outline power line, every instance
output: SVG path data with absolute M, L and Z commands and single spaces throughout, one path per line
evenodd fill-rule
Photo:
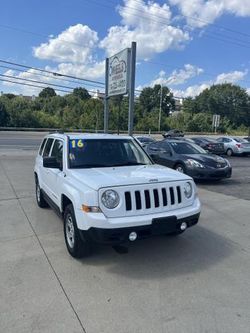
M 44 34 L 39 33 L 31 31 L 21 28 L 11 26 L 7 25 L 0 24 L 0 27 L 7 29 L 13 30 L 19 32 L 29 34 L 36 36 L 43 37 L 47 39 L 48 37 L 51 38 L 50 37 Z M 71 44 L 82 48 L 82 47 L 86 46 L 85 45 L 74 42 L 66 41 L 68 40 L 61 39 L 64 43 L 69 44 Z M 51 41 L 49 40 L 47 43 L 48 43 Z M 53 40 L 53 36 L 51 39 L 52 40 Z
M 24 81 L 36 83 L 43 84 L 50 86 L 58 87 L 61 88 L 70 89 L 70 90 L 74 89 L 74 88 L 67 86 L 54 84 L 52 83 L 48 83 L 43 81 L 39 81 L 25 78 L 22 78 L 14 76 L 2 74 L 0 74 L 1 77 L 5 77 L 18 80 L 22 80 Z
M 52 77 L 51 75 L 47 75 L 42 73 L 38 73 L 30 72 L 26 70 L 22 70 L 14 67 L 4 66 L 5 65 L 0 65 L 0 69 L 1 68 L 7 69 L 15 71 L 22 73 L 26 73 L 40 77 L 42 76 L 43 77 L 49 78 L 55 80 L 56 80 L 73 83 L 76 84 L 81 84 L 82 86 L 82 83 L 75 80 L 66 79 L 66 78 Z M 84 83 L 84 85 L 93 87 L 98 88 L 104 88 L 101 86 L 93 85 L 88 83 Z
M 91 79 L 86 79 L 78 77 L 71 75 L 63 74 L 58 72 L 54 72 L 43 69 L 37 68 L 30 66 L 19 64 L 13 62 L 7 61 L 0 59 L 0 62 L 3 63 L 12 65 L 17 66 L 28 69 L 31 69 L 45 73 L 47 73 L 51 74 L 55 76 L 71 78 L 76 79 L 82 81 L 86 81 L 92 83 L 101 84 L 99 85 L 104 85 L 104 83 L 99 81 L 89 80 Z
M 165 20 L 167 19 L 165 17 L 153 14 L 150 14 L 150 18 L 137 14 L 133 13 L 131 13 L 131 16 L 139 17 L 141 19 L 146 20 L 151 22 L 155 22 L 160 24 L 164 26 L 168 26 L 168 25 L 165 21 L 155 20 L 151 18 L 153 17 L 159 18 Z M 231 29 L 211 23 L 210 25 L 212 25 L 220 27 L 220 29 L 223 29 L 232 32 L 241 34 L 245 36 L 250 37 L 250 35 L 235 31 L 236 30 Z M 132 10 L 141 13 L 145 14 L 145 12 L 144 11 L 134 7 L 128 6 L 122 8 L 124 9 L 122 10 L 127 11 Z M 95 3 L 96 5 L 104 7 L 113 9 L 113 7 L 102 3 L 97 2 L 92 0 L 92 3 Z M 231 43 L 233 43 L 233 40 L 240 41 L 242 42 L 240 43 L 250 43 L 250 41 L 248 41 L 240 40 L 236 38 L 231 36 L 230 38 L 232 39 Z M 243 46 L 244 47 L 245 45 L 235 43 L 235 45 L 242 47 Z M 112 1 L 106 0 L 107 1 L 110 3 L 115 4 L 117 4 L 116 3 Z M 193 26 L 187 25 L 186 26 L 192 29 L 194 28 Z M 215 38 L 217 34 L 218 33 L 215 33 Z M 183 15 L 179 15 L 184 17 L 186 17 Z M 194 17 L 193 20 L 195 20 Z M 199 21 L 199 19 L 196 20 Z M 85 1 L 87 0 L 82 0 Z
M 47 88 L 47 86 L 40 86 L 27 83 L 22 82 L 18 82 L 10 80 L 0 78 L 0 81 L 7 82 L 14 84 L 29 86 L 41 89 L 42 88 Z M 64 90 L 56 88 L 57 89 L 53 89 L 56 91 L 65 92 L 65 93 L 69 93 L 69 91 Z
M 221 26 L 213 23 L 209 23 L 208 21 L 201 20 L 197 18 L 192 18 L 184 15 L 180 15 L 180 16 L 192 19 L 198 21 L 200 21 L 208 23 L 211 25 L 217 26 L 221 29 L 231 32 L 240 34 L 245 36 L 250 37 L 250 35 Z M 167 19 L 165 17 L 153 14 L 150 14 L 150 18 L 144 17 L 141 15 L 137 15 L 133 13 L 133 14 L 130 15 L 138 17 L 141 19 L 147 20 L 153 22 L 159 23 L 162 25 L 167 26 L 169 25 L 165 22 L 157 20 L 153 20 L 152 17 L 161 18 L 165 20 Z M 43 34 L 38 33 L 26 30 L 21 28 L 13 27 L 6 25 L 0 25 L 0 27 L 1 27 L 17 31 L 24 33 L 28 33 L 33 35 L 40 36 L 48 38 L 48 36 Z M 242 47 L 247 46 L 236 43 L 232 42 L 234 41 L 232 40 L 239 41 L 242 43 L 250 43 L 249 41 L 243 41 L 231 36 L 230 39 L 232 39 L 231 44 L 233 43 L 237 46 Z M 127 6 L 122 8 L 126 11 L 131 10 L 136 11 L 140 13 L 145 13 L 145 12 L 137 8 L 129 6 Z M 113 9 L 113 7 L 92 0 L 92 2 L 99 6 L 103 6 L 104 7 Z M 73 44 L 78 46 L 83 47 L 83 45 L 76 43 L 67 41 L 62 39 L 66 44 Z M 187 25 L 186 26 L 192 29 L 194 28 L 193 26 Z M 116 5 L 116 3 L 108 1 L 110 2 L 108 3 L 112 3 Z M 216 39 L 216 33 L 215 35 L 214 39 Z
M 7 77 L 8 79 L 23 80 L 23 81 L 35 83 L 42 84 L 46 85 L 48 87 L 53 86 L 66 89 L 70 89 L 66 91 L 69 93 L 72 93 L 72 91 L 74 88 L 72 87 L 61 85 L 54 84 L 45 82 L 44 81 L 40 81 L 29 79 L 21 78 L 13 76 L 8 75 L 0 74 L 1 77 Z M 85 89 L 88 90 L 86 91 L 93 94 L 95 91 Z
M 205 23 L 208 25 L 217 27 L 226 31 L 233 32 L 231 33 L 239 34 L 243 36 L 248 37 L 250 38 L 250 34 L 244 33 L 237 30 L 232 29 L 219 24 L 214 23 L 198 18 L 191 17 L 183 14 L 178 14 L 178 16 L 185 18 L 191 19 L 195 21 Z M 150 14 L 150 16 L 154 16 L 159 18 L 166 19 L 162 16 L 157 15 L 153 14 Z M 138 10 L 140 9 L 129 6 L 125 6 L 128 8 L 130 8 L 134 10 Z M 143 3 L 139 0 L 135 0 L 133 1 L 139 4 L 141 4 Z M 105 1 L 111 2 L 113 2 L 109 0 L 107 0 Z M 187 26 L 194 28 L 193 26 Z M 139 11 L 143 12 L 142 10 Z M 114 1 L 113 3 L 115 4 Z

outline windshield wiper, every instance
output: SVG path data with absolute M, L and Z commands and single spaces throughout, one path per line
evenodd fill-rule
M 70 167 L 76 169 L 87 168 L 92 168 L 107 167 L 111 167 L 110 165 L 98 164 L 85 164 L 81 165 L 78 165 Z

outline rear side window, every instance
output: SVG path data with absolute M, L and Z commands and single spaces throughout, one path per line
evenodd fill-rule
M 47 138 L 45 138 L 42 142 L 42 143 L 39 150 L 39 155 L 42 155 L 42 152 L 46 142 Z
M 49 138 L 46 143 L 43 153 L 43 157 L 45 157 L 49 156 L 50 150 L 54 139 L 53 138 Z

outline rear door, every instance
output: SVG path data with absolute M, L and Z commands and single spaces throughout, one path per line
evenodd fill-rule
M 168 142 L 162 141 L 164 142 L 160 142 L 159 145 L 160 149 L 158 157 L 158 163 L 162 165 L 166 166 L 170 168 L 174 168 L 173 167 L 175 163 L 175 160 L 173 155 L 172 150 Z
M 54 157 L 55 157 L 57 161 L 60 165 L 60 168 L 56 169 L 48 168 L 47 171 L 47 176 L 46 180 L 47 182 L 48 194 L 55 204 L 59 207 L 60 207 L 61 203 L 61 185 L 63 181 L 64 174 L 63 167 L 63 149 L 64 143 L 62 139 L 55 139 L 49 156 Z
M 49 169 L 43 167 L 43 157 L 48 157 L 50 153 L 54 139 L 52 138 L 47 138 L 46 142 L 43 149 L 39 163 L 39 175 L 38 173 L 39 183 L 41 188 L 48 196 L 49 194 L 48 182 L 48 177 Z

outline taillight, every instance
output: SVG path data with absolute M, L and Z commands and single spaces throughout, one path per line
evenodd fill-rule
M 242 144 L 238 143 L 235 145 L 239 148 L 242 146 L 240 145 Z

